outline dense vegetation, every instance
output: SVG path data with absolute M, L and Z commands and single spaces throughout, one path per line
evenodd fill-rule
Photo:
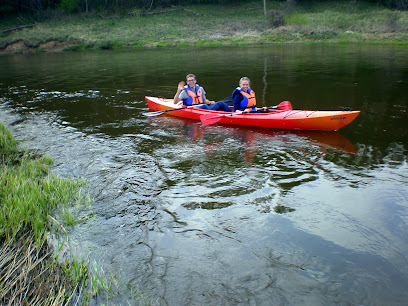
M 264 2 L 264 0 L 253 0 L 249 1 L 245 0 L 17 0 L 0 0 L 0 17 L 4 17 L 11 14 L 21 15 L 22 14 L 43 14 L 52 10 L 60 9 L 66 12 L 78 12 L 129 11 L 133 9 L 140 9 L 147 11 L 159 7 L 165 7 L 185 5 L 207 4 L 216 5 L 231 5 L 252 2 Z M 408 0 L 367 0 L 365 1 L 380 4 L 392 8 L 402 9 L 403 10 L 408 9 Z M 297 0 L 296 2 L 301 4 L 310 2 L 310 0 Z M 295 0 L 287 0 L 287 2 L 295 2 Z M 326 0 L 320 0 L 322 3 Z M 355 2 L 355 0 L 350 1 Z

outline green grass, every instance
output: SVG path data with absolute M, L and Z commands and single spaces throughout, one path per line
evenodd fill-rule
M 317 28 L 321 27 L 337 31 L 348 30 L 369 33 L 405 32 L 408 28 L 407 18 L 408 16 L 407 12 L 393 11 L 388 9 L 375 7 L 370 9 L 350 11 L 343 3 L 344 10 L 338 10 L 335 5 L 331 10 L 328 8 L 324 10 L 318 10 L 314 12 L 298 12 L 288 15 L 285 19 L 288 25 L 303 27 L 310 27 Z
M 0 121 L 0 197 L 1 201 L 0 212 L 0 255 L 0 304 L 8 304 L 12 305 L 24 300 L 27 305 L 35 301 L 47 305 L 58 305 L 67 303 L 75 297 L 83 304 L 87 304 L 91 297 L 102 292 L 107 292 L 107 297 L 112 294 L 108 283 L 97 273 L 91 276 L 88 270 L 88 263 L 74 258 L 69 261 L 58 263 L 59 254 L 68 237 L 64 239 L 55 258 L 53 250 L 47 243 L 46 234 L 52 227 L 57 234 L 61 228 L 67 234 L 64 226 L 74 225 L 77 221 L 69 209 L 71 206 L 90 204 L 89 194 L 85 196 L 80 192 L 80 188 L 84 183 L 75 179 L 64 179 L 50 173 L 50 167 L 53 162 L 52 158 L 37 155 L 20 149 L 10 130 Z M 52 216 L 58 214 L 62 223 Z
M 96 14 L 63 15 L 37 23 L 34 27 L 12 32 L 0 38 L 0 47 L 22 39 L 27 47 L 40 47 L 48 41 L 57 41 L 64 42 L 69 50 L 108 49 L 154 47 L 171 47 L 239 45 L 274 43 L 328 41 L 333 42 L 361 42 L 406 44 L 408 40 L 408 12 L 388 9 L 372 3 L 342 2 L 310 3 L 287 8 L 285 2 L 267 1 L 267 9 L 283 11 L 284 26 L 274 27 L 270 15 L 264 17 L 262 1 L 230 6 L 199 5 L 189 6 L 187 11 L 183 10 L 156 15 L 142 16 L 125 14 L 121 16 L 115 15 L 102 17 Z
M 19 151 L 17 147 L 17 142 L 14 138 L 11 132 L 0 122 L 0 153 L 1 163 L 7 165 L 16 161 L 18 157 L 19 153 Z
M 75 224 L 75 218 L 69 211 L 68 207 L 75 205 L 89 204 L 90 200 L 89 196 L 83 196 L 80 189 L 85 183 L 75 179 L 62 179 L 50 173 L 49 168 L 54 162 L 51 158 L 43 156 L 37 156 L 27 151 L 19 151 L 18 144 L 8 129 L 0 121 L 0 155 L 1 159 L 0 168 L 0 196 L 2 205 L 0 211 L 0 237 L 6 237 L 9 239 L 15 237 L 19 231 L 32 230 L 35 238 L 41 244 L 46 232 L 50 229 L 49 217 L 58 209 L 64 225 L 71 225 Z
M 0 213 L 0 236 L 5 236 L 10 238 L 16 235 L 20 230 L 29 229 L 33 230 L 35 238 L 38 240 L 44 239 L 44 235 L 49 228 L 48 215 L 52 214 L 54 209 L 60 206 L 64 207 L 68 205 L 72 204 L 78 194 L 78 188 L 84 184 L 77 180 L 68 180 L 59 178 L 49 173 L 49 167 L 53 161 L 47 157 L 30 158 L 27 152 L 20 153 L 20 156 L 16 154 L 16 142 L 11 139 L 10 145 L 1 146 L 3 158 L 7 162 L 0 165 L 0 197 L 2 200 L 2 205 Z M 2 124 L 0 138 L 4 139 L 9 137 Z M 71 217 L 69 223 L 73 224 Z M 12 155 L 5 153 L 10 151 Z

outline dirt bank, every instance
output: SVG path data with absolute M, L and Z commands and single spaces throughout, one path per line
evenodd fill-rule
M 64 48 L 75 45 L 75 44 L 63 42 L 56 40 L 51 40 L 45 43 L 39 44 L 37 47 L 27 46 L 24 40 L 19 40 L 6 45 L 5 47 L 0 49 L 0 54 L 28 54 L 38 52 L 60 52 L 64 50 Z

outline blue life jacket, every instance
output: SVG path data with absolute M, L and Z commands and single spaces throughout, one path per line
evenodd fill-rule
M 233 92 L 232 94 L 233 98 L 239 93 L 244 97 L 240 103 L 240 108 L 242 108 L 242 109 L 251 107 L 254 108 L 256 107 L 256 99 L 255 92 L 250 88 L 249 87 L 248 92 L 243 91 L 241 87 L 237 87 Z

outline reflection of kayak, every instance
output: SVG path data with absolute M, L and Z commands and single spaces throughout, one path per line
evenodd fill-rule
M 320 111 L 298 110 L 275 110 L 270 109 L 265 113 L 249 113 L 225 116 L 222 116 L 218 122 L 224 124 L 228 124 L 268 128 L 283 129 L 306 130 L 318 130 L 333 131 L 344 127 L 349 124 L 359 115 L 360 111 Z M 216 116 L 231 114 L 220 111 L 213 111 L 191 107 L 167 112 L 170 115 L 198 120 L 202 115 L 213 114 Z M 180 105 L 174 104 L 172 99 L 168 99 L 146 96 L 145 98 L 148 104 L 149 111 L 161 111 L 180 108 Z
M 279 136 L 276 134 L 266 133 L 276 138 L 285 138 L 286 140 L 291 139 L 296 139 L 315 145 L 319 147 L 325 151 L 331 149 L 340 152 L 357 154 L 357 150 L 353 143 L 347 138 L 339 132 L 331 131 L 282 131 Z
M 357 154 L 357 150 L 353 143 L 343 135 L 337 132 L 331 131 L 305 131 L 304 130 L 305 134 L 298 134 L 304 136 L 313 143 L 318 144 L 321 148 L 328 149 L 330 148 L 340 152 Z
M 357 149 L 350 140 L 339 132 L 331 131 L 307 131 L 285 130 L 268 129 L 256 127 L 242 126 L 226 128 L 221 132 L 225 135 L 236 136 L 243 140 L 251 139 L 264 144 L 270 141 L 277 141 L 284 144 L 297 146 L 296 143 L 308 144 L 316 146 L 325 151 L 330 150 L 346 153 L 357 153 Z M 182 126 L 186 128 L 182 130 L 187 134 L 183 136 L 187 136 L 193 140 L 204 137 L 204 135 L 213 133 L 218 134 L 220 127 L 212 126 L 205 126 L 198 124 L 196 120 L 178 117 L 161 116 L 154 118 L 151 122 L 156 126 Z
M 270 141 L 281 141 L 288 144 L 303 143 L 308 143 L 317 146 L 324 150 L 330 149 L 341 152 L 357 154 L 357 149 L 349 139 L 339 132 L 333 131 L 324 131 L 312 130 L 308 131 L 300 130 L 281 130 L 267 129 L 256 127 L 249 127 L 243 126 L 241 127 L 237 127 L 227 132 L 245 139 L 249 135 L 255 135 L 257 139 L 263 143 L 267 140 Z

